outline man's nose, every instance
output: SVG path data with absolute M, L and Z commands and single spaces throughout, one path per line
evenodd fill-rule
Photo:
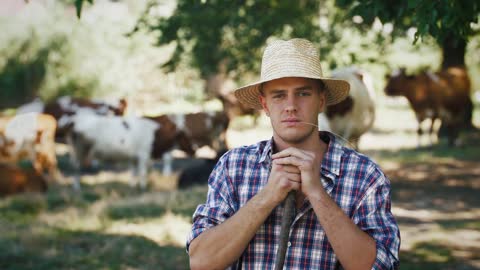
M 295 95 L 288 95 L 287 99 L 286 108 L 285 106 L 285 111 L 290 113 L 291 112 L 295 112 L 297 109 L 297 103 Z

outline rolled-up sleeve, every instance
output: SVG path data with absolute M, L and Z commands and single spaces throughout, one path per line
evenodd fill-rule
M 199 205 L 193 215 L 193 222 L 192 229 L 187 238 L 186 244 L 187 252 L 188 252 L 191 241 L 200 235 L 201 233 L 210 228 L 220 224 L 230 217 L 235 213 L 234 205 L 232 197 L 234 196 L 233 189 L 227 173 L 227 157 L 223 156 L 216 165 L 211 174 L 208 181 L 208 191 L 206 203 Z
M 376 179 L 370 183 L 375 183 L 368 188 L 365 196 L 362 199 L 359 206 L 354 213 L 353 220 L 356 225 L 362 230 L 369 234 L 376 242 L 376 259 L 373 265 L 372 269 L 379 270 L 394 269 L 398 269 L 399 265 L 400 231 L 391 211 L 390 186 L 390 182 L 382 172 L 375 170 L 371 177 Z

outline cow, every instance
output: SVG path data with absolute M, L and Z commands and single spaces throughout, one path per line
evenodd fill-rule
M 217 112 L 204 112 L 181 114 L 183 113 L 170 114 L 164 115 L 169 118 L 169 120 L 173 122 L 178 130 L 186 137 L 182 140 L 184 144 L 189 144 L 193 152 L 187 153 L 189 156 L 193 156 L 198 149 L 206 145 L 218 153 L 228 148 L 226 140 L 226 133 L 229 123 L 229 117 L 222 111 Z M 165 152 L 163 158 L 163 166 L 162 173 L 165 175 L 169 175 L 172 170 L 172 157 L 171 152 Z
M 147 182 L 147 176 L 148 168 L 152 159 L 160 158 L 165 152 L 169 150 L 177 144 L 179 144 L 181 149 L 188 153 L 192 154 L 191 143 L 186 138 L 182 131 L 178 131 L 173 123 L 166 117 L 158 117 L 146 118 L 131 116 L 124 117 L 114 116 L 104 116 L 86 112 L 81 112 L 76 114 L 70 119 L 71 125 L 68 132 L 67 141 L 72 151 L 71 160 L 77 172 L 75 177 L 74 186 L 76 190 L 80 189 L 80 184 L 79 171 L 84 164 L 89 164 L 93 158 L 98 158 L 104 160 L 128 160 L 136 162 L 135 180 L 132 176 L 131 185 L 139 184 L 140 188 L 145 189 Z
M 29 112 L 35 112 L 48 114 L 53 116 L 58 121 L 58 126 L 55 137 L 57 142 L 64 142 L 67 129 L 72 115 L 76 114 L 79 110 L 86 111 L 90 111 L 93 113 L 100 115 L 117 115 L 119 116 L 124 115 L 127 105 L 126 99 L 122 98 L 115 102 L 108 103 L 100 100 L 92 100 L 84 98 L 64 96 L 47 103 L 46 104 L 38 98 L 30 103 L 23 105 L 17 109 L 17 114 L 21 114 Z
M 222 110 L 217 112 L 203 112 L 183 114 L 168 114 L 168 116 L 176 125 L 179 130 L 183 131 L 190 140 L 192 144 L 192 148 L 196 150 L 204 146 L 208 146 L 217 152 L 227 149 L 226 134 L 229 124 L 229 118 Z
M 222 155 L 226 153 L 226 149 L 216 154 L 218 155 L 212 159 L 205 158 L 207 159 L 200 159 L 197 163 L 187 167 L 182 170 L 180 174 L 178 179 L 178 183 L 177 187 L 180 189 L 184 189 L 192 186 L 199 185 L 203 185 L 207 184 L 210 175 L 213 169 L 218 161 Z
M 25 113 L 27 114 L 18 115 L 11 117 L 4 117 L 0 118 L 0 162 L 7 163 L 16 163 L 27 158 L 31 163 L 38 174 L 43 174 L 46 170 L 50 181 L 58 180 L 62 177 L 57 166 L 54 137 L 56 128 L 56 121 L 52 116 L 44 114 L 32 113 Z
M 40 174 L 34 170 L 30 170 L 22 169 L 16 166 L 9 164 L 4 164 L 0 163 L 0 196 L 11 195 L 24 192 L 46 192 L 48 187 L 47 180 Z
M 470 90 L 471 84 L 467 72 L 464 68 L 459 68 L 453 67 L 436 73 L 423 71 L 416 75 L 406 75 L 405 69 L 401 69 L 390 76 L 387 74 L 387 82 L 384 92 L 389 96 L 402 96 L 406 97 L 416 116 L 418 124 L 417 133 L 418 146 L 420 146 L 421 138 L 423 132 L 421 124 L 425 119 L 430 119 L 431 123 L 429 131 L 430 142 L 433 143 L 431 138 L 434 131 L 434 123 L 439 118 L 447 131 L 448 145 L 452 146 L 458 143 L 457 138 L 461 129 L 466 126 L 465 119 L 471 119 L 471 112 L 473 109 L 473 104 L 470 98 Z
M 260 110 L 254 109 L 244 105 L 238 101 L 233 92 L 226 94 L 220 94 L 216 97 L 223 103 L 223 112 L 227 115 L 228 119 L 232 120 L 236 117 L 241 116 L 250 115 L 253 117 L 254 125 L 256 125 L 260 114 Z
M 358 144 L 360 137 L 372 127 L 375 119 L 375 94 L 371 80 L 371 76 L 366 71 L 353 67 L 349 67 L 332 71 L 332 77 L 348 81 L 350 85 L 350 91 L 346 99 L 337 104 L 326 107 L 325 112 L 319 115 L 319 125 L 320 129 L 330 131 L 343 138 L 346 142 L 350 143 L 353 148 L 358 149 Z

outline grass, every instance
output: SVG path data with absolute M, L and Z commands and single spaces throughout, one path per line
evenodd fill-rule
M 85 187 L 82 193 L 75 195 L 70 191 L 70 187 L 58 186 L 52 188 L 45 195 L 37 194 L 24 194 L 0 199 L 0 269 L 188 269 L 188 259 L 183 244 L 186 234 L 181 237 L 182 244 L 174 243 L 166 237 L 164 241 L 155 241 L 154 230 L 151 238 L 127 232 L 115 233 L 110 232 L 113 226 L 124 228 L 136 224 L 140 226 L 144 223 L 152 222 L 162 228 L 162 219 L 167 213 L 179 215 L 187 224 L 196 206 L 204 200 L 206 187 L 197 187 L 182 191 L 176 191 L 169 193 L 161 191 L 148 191 L 143 193 L 133 190 L 129 192 L 112 192 L 120 184 L 114 183 L 110 186 L 106 184 Z
M 434 241 L 430 242 L 422 242 L 415 245 L 411 251 L 401 253 L 400 258 L 401 263 L 400 268 L 403 270 L 410 270 L 419 269 L 426 270 L 449 269 L 455 269 L 454 267 L 457 263 L 455 257 L 454 257 L 450 248 L 437 242 Z

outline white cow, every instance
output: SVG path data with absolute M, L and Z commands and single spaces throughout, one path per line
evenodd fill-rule
M 338 79 L 342 79 L 348 81 L 350 85 L 350 89 L 349 96 L 343 101 L 337 104 L 327 107 L 326 112 L 319 114 L 319 126 L 321 130 L 325 130 L 333 132 L 342 137 L 353 145 L 354 148 L 358 148 L 358 142 L 360 137 L 372 127 L 375 119 L 375 93 L 373 87 L 371 76 L 366 72 L 354 67 L 333 70 L 332 77 Z
M 74 188 L 79 189 L 80 185 L 79 175 L 78 171 L 82 165 L 91 161 L 94 157 L 105 160 L 127 160 L 136 162 L 135 176 L 131 180 L 131 185 L 139 184 L 141 188 L 145 188 L 147 181 L 147 172 L 153 147 L 155 131 L 160 128 L 160 125 L 151 120 L 130 116 L 125 118 L 116 116 L 102 116 L 90 113 L 78 113 L 72 116 L 73 126 L 67 137 L 67 142 L 71 146 L 72 154 L 72 161 L 77 170 L 75 179 Z
M 132 177 L 131 185 L 139 184 L 141 188 L 145 188 L 147 183 L 147 173 L 152 159 L 159 159 L 176 145 L 179 144 L 181 149 L 189 153 L 193 153 L 190 142 L 183 132 L 177 129 L 174 123 L 167 116 L 146 118 L 131 116 L 124 117 L 114 116 L 103 116 L 92 113 L 88 111 L 83 111 L 71 116 L 72 127 L 67 136 L 67 142 L 71 146 L 72 154 L 72 162 L 77 170 L 74 186 L 77 190 L 80 187 L 79 182 L 79 171 L 82 165 L 90 163 L 93 158 L 98 158 L 104 160 L 127 160 L 136 162 L 135 171 L 135 177 Z

